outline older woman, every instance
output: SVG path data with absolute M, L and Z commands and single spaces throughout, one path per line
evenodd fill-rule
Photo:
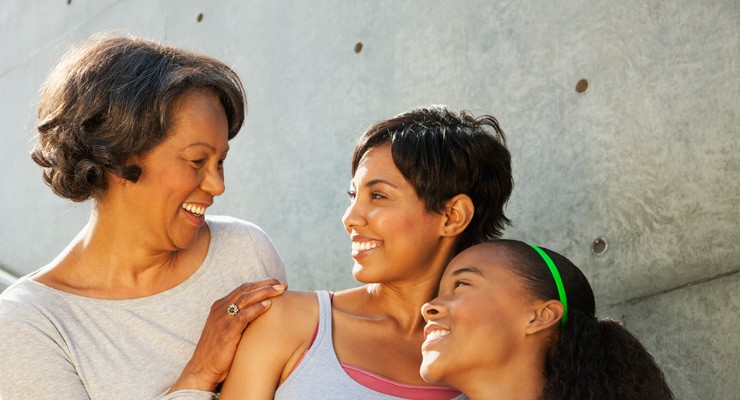
M 339 399 L 418 399 L 439 400 L 457 398 L 461 393 L 448 387 L 427 385 L 419 375 L 424 322 L 417 310 L 433 297 L 445 266 L 456 253 L 476 243 L 498 236 L 508 222 L 503 210 L 512 188 L 510 157 L 497 121 L 491 116 L 474 117 L 468 113 L 441 106 L 414 109 L 371 126 L 358 140 L 353 153 L 348 207 L 342 220 L 350 237 L 354 277 L 366 285 L 333 293 L 288 293 L 276 300 L 272 309 L 247 329 L 221 395 L 223 399 Z
M 451 385 L 461 390 L 472 400 L 502 399 L 543 400 L 672 400 L 673 396 L 661 371 L 651 356 L 634 336 L 617 322 L 609 319 L 596 320 L 594 295 L 587 280 L 580 270 L 567 259 L 556 252 L 512 240 L 500 240 L 471 247 L 454 258 L 446 269 L 440 285 L 438 296 L 422 307 L 422 313 L 427 322 L 425 329 L 426 340 L 422 346 L 423 361 L 420 374 L 429 382 Z
M 49 76 L 43 88 L 38 113 L 38 143 L 31 156 L 42 168 L 44 178 L 56 195 L 75 201 L 94 201 L 89 222 L 56 259 L 7 289 L 0 298 L 0 397 L 4 399 L 208 399 L 229 370 L 237 344 L 247 323 L 270 306 L 269 297 L 282 293 L 285 276 L 282 261 L 267 235 L 254 224 L 228 217 L 206 217 L 207 209 L 224 190 L 224 164 L 231 140 L 238 132 L 245 116 L 245 96 L 240 80 L 229 67 L 209 57 L 145 40 L 130 37 L 102 37 L 87 42 L 69 51 Z M 243 283 L 263 279 L 257 284 Z

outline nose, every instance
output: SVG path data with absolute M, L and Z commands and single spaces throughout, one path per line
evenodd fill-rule
M 342 218 L 343 225 L 348 232 L 352 231 L 354 227 L 363 225 L 365 221 L 363 209 L 357 200 L 357 198 L 352 199 L 350 204 L 347 208 Z
M 225 189 L 224 173 L 221 165 L 212 168 L 208 168 L 208 170 L 202 180 L 200 186 L 202 190 L 210 194 L 215 197 L 220 195 L 224 193 Z
M 426 322 L 433 319 L 438 318 L 443 315 L 444 309 L 442 305 L 437 302 L 437 298 L 433 300 L 424 304 L 421 309 L 421 313 Z

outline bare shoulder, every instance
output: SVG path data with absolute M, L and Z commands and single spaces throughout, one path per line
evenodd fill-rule
M 285 380 L 301 357 L 304 352 L 310 347 L 313 334 L 319 320 L 319 308 L 317 294 L 310 292 L 294 292 L 288 291 L 280 296 L 271 299 L 272 303 L 269 309 L 248 325 L 239 345 L 232 370 L 243 382 L 244 376 L 251 376 L 257 381 L 261 380 L 268 383 L 272 382 L 275 387 L 268 387 L 267 392 L 273 391 L 281 383 Z M 258 381 L 253 385 L 262 385 Z
M 287 291 L 280 296 L 274 297 L 270 299 L 272 303 L 269 310 L 259 317 L 255 322 L 261 319 L 282 320 L 289 318 L 295 322 L 290 324 L 294 327 L 294 323 L 299 323 L 305 319 L 311 319 L 310 317 L 315 314 L 317 318 L 319 307 L 316 293 L 310 292 L 303 292 Z
M 311 339 L 314 327 L 319 318 L 319 309 L 317 295 L 312 292 L 301 292 L 287 291 L 281 295 L 270 299 L 272 303 L 269 309 L 248 325 L 245 334 L 245 338 L 252 336 L 268 336 L 281 343 L 281 347 L 287 349 L 291 348 L 296 349 L 301 347 L 303 343 Z
M 358 308 L 361 308 L 368 296 L 368 288 L 365 286 L 357 287 L 336 292 L 334 294 L 332 303 L 334 311 L 342 312 L 355 313 L 359 311 Z

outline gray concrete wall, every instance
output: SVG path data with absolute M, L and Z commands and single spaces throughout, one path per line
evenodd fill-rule
M 287 263 L 293 289 L 341 288 L 355 285 L 350 272 L 349 242 L 339 220 L 347 203 L 350 146 L 367 125 L 416 105 L 441 103 L 497 116 L 508 135 L 515 171 L 515 190 L 507 209 L 515 224 L 506 234 L 561 251 L 583 269 L 594 285 L 601 316 L 619 317 L 640 337 L 664 369 L 679 399 L 736 399 L 740 386 L 735 376 L 740 352 L 738 279 L 740 268 L 740 139 L 740 4 L 737 0 L 611 1 L 323 1 L 1 0 L 0 11 L 0 198 L 6 213 L 0 232 L 0 266 L 21 275 L 50 261 L 86 222 L 89 206 L 56 199 L 43 184 L 37 167 L 28 158 L 38 87 L 68 45 L 101 30 L 119 29 L 208 53 L 233 65 L 246 84 L 250 111 L 242 133 L 233 141 L 226 169 L 228 190 L 212 210 L 257 222 L 270 234 Z M 592 252 L 592 241 L 603 236 L 609 247 L 601 256 Z M 587 91 L 576 92 L 576 83 L 586 78 Z

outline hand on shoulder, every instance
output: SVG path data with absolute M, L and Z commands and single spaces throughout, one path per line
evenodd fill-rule
M 319 309 L 317 295 L 312 292 L 298 292 L 286 291 L 283 295 L 272 299 L 272 304 L 269 310 L 253 321 L 247 328 L 238 347 L 235 359 L 228 376 L 224 383 L 220 399 L 230 399 L 228 398 L 272 399 L 276 389 L 288 376 L 309 346 L 319 319 Z

